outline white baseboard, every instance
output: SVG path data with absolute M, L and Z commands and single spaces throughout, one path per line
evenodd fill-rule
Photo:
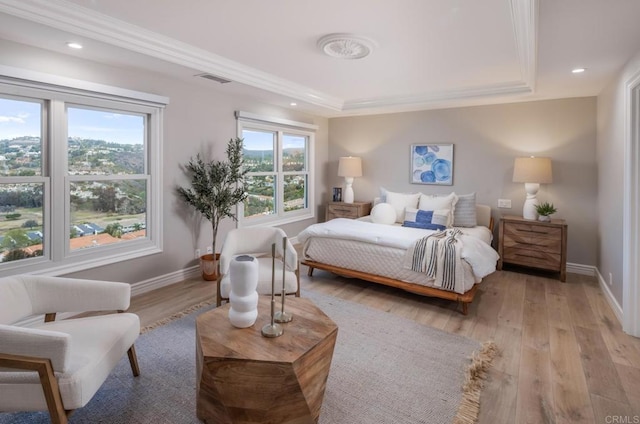
M 610 290 L 608 285 L 603 277 L 597 268 L 595 268 L 597 278 L 601 289 L 607 301 L 621 324 L 622 326 L 623 320 L 623 310 L 622 308 Z
M 190 278 L 194 278 L 201 275 L 199 264 L 191 267 L 180 270 L 167 274 L 159 276 L 132 284 L 131 295 L 132 297 L 166 286 L 183 281 Z
M 201 273 L 199 265 L 190 267 L 167 274 L 159 276 L 132 284 L 131 291 L 131 297 L 144 293 L 191 278 L 198 277 Z M 19 326 L 30 327 L 41 325 L 44 321 L 44 315 L 39 315 L 35 316 L 32 316 L 14 323 Z M 77 314 L 66 312 L 57 314 L 57 319 L 66 319 Z

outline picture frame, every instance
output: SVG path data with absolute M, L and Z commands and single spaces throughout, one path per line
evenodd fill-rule
M 332 201 L 335 202 L 342 202 L 342 188 L 340 187 L 335 187 L 333 188 L 333 192 Z
M 454 154 L 453 144 L 412 144 L 410 156 L 410 183 L 415 184 L 440 185 L 453 185 L 454 160 Z

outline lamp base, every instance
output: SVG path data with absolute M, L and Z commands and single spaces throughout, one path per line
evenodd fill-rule
M 525 183 L 525 189 L 527 193 L 523 208 L 523 218 L 530 220 L 538 220 L 538 214 L 536 208 L 538 204 L 537 195 L 539 188 L 539 183 Z
M 343 202 L 346 203 L 353 203 L 354 201 L 354 192 L 352 186 L 354 179 L 353 177 L 345 177 L 345 192 L 343 198 Z
M 537 220 L 538 218 L 538 214 L 536 210 L 536 206 L 538 205 L 538 202 L 536 198 L 531 199 L 527 198 L 525 201 L 523 208 L 523 218 L 529 220 Z

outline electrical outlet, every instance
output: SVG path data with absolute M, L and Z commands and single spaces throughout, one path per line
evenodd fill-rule
M 512 207 L 511 203 L 511 199 L 498 199 L 498 208 L 506 208 L 510 209 Z
M 195 257 L 196 259 L 200 258 L 201 254 L 201 253 L 200 249 L 196 249 L 195 252 Z
M 213 253 L 212 248 L 211 246 L 207 246 L 206 250 L 207 252 L 207 254 L 211 254 Z
M 611 272 L 609 274 L 609 278 L 608 282 L 609 286 L 612 286 L 613 282 L 613 276 Z

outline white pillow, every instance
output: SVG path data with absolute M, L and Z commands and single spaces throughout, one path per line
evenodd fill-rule
M 372 222 L 381 224 L 385 224 L 390 225 L 396 223 L 396 210 L 391 204 L 387 203 L 380 203 L 373 207 L 370 214 Z
M 445 196 L 430 195 L 420 194 L 419 204 L 418 208 L 422 210 L 440 210 L 449 209 L 449 215 L 446 226 L 450 228 L 453 224 L 453 217 L 456 205 L 458 198 L 454 191 L 453 193 Z
M 395 222 L 400 223 L 404 223 L 405 212 L 405 208 L 417 208 L 420 197 L 420 193 L 410 194 L 387 191 L 386 194 L 386 203 L 390 204 L 395 209 L 396 215 Z

